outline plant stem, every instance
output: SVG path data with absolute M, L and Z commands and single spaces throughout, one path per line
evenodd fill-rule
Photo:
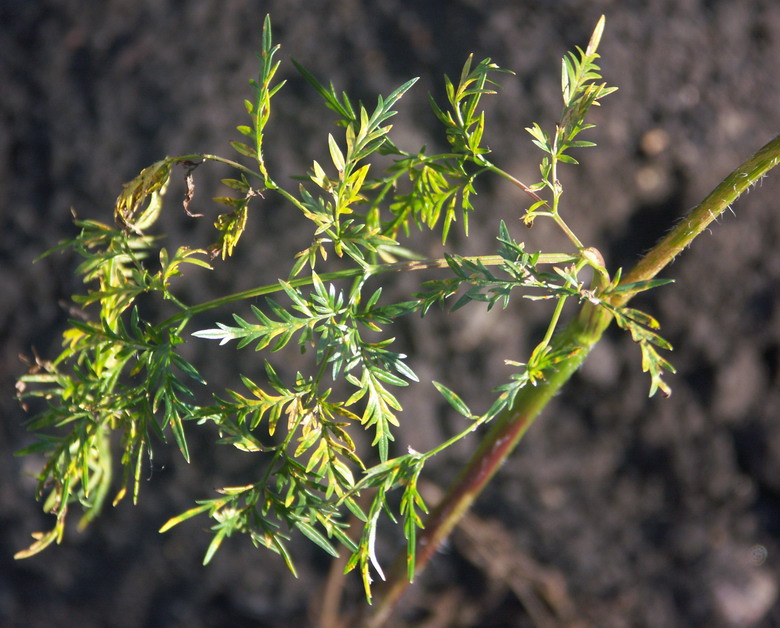
M 444 540 L 525 434 L 530 426 L 551 399 L 577 370 L 610 323 L 612 317 L 600 306 L 585 302 L 577 317 L 553 338 L 551 344 L 553 350 L 568 349 L 569 355 L 535 387 L 528 386 L 519 393 L 512 407 L 496 417 L 466 466 L 452 484 L 445 496 L 429 516 L 418 539 L 415 573 L 419 574 Z M 736 169 L 700 204 L 648 253 L 640 261 L 622 280 L 623 285 L 652 278 L 668 264 L 743 193 L 777 164 L 780 157 L 780 136 L 777 136 Z M 374 628 L 384 625 L 408 584 L 405 553 L 396 559 L 386 581 L 376 588 L 375 603 L 370 615 L 359 625 Z M 625 305 L 634 294 L 630 293 L 616 293 L 610 301 L 613 306 Z
M 507 172 L 487 161 L 485 168 L 506 179 L 519 188 L 532 199 L 537 203 L 540 203 L 550 209 L 546 212 L 534 212 L 534 216 L 546 216 L 552 218 L 567 237 L 578 250 L 582 250 L 583 244 L 574 233 L 559 214 L 557 209 L 559 194 L 556 194 L 555 200 L 553 206 L 547 201 L 541 197 L 528 186 L 518 179 Z
M 553 351 L 566 349 L 570 356 L 562 362 L 557 370 L 550 373 L 546 379 L 535 386 L 527 386 L 518 395 L 513 406 L 496 417 L 467 465 L 461 472 L 437 507 L 430 514 L 418 539 L 415 573 L 419 574 L 451 531 L 497 471 L 545 406 L 583 362 L 591 347 L 598 341 L 611 318 L 607 312 L 587 302 L 578 316 L 553 338 L 551 345 Z M 389 572 L 387 582 L 376 587 L 376 603 L 371 615 L 362 626 L 377 628 L 385 623 L 398 600 L 409 584 L 405 555 L 399 555 Z
M 535 192 L 528 186 L 514 176 L 491 163 L 488 162 L 487 169 L 504 178 L 510 181 L 511 183 L 519 188 L 532 199 L 536 202 L 541 203 L 549 207 L 549 203 Z
M 173 315 L 158 325 L 159 328 L 167 328 L 179 322 L 184 321 L 197 314 L 232 303 L 282 291 L 281 285 L 277 282 L 272 284 L 261 286 L 224 296 L 189 307 Z M 368 272 L 373 275 L 391 272 L 411 271 L 441 268 L 449 268 L 446 258 L 428 258 L 419 260 L 403 261 L 373 265 Z M 361 276 L 368 271 L 362 268 L 351 268 L 318 275 L 323 282 L 328 282 Z M 536 263 L 545 264 L 564 264 L 578 261 L 579 257 L 565 254 L 540 254 Z M 481 263 L 487 266 L 498 265 L 504 261 L 500 255 L 489 255 L 487 256 L 471 256 L 462 258 L 468 261 Z M 293 279 L 288 282 L 293 288 L 312 284 L 313 280 L 311 276 Z
M 648 252 L 621 281 L 621 285 L 652 279 L 714 221 L 743 193 L 760 180 L 770 170 L 777 165 L 780 158 L 780 135 L 778 135 L 732 172 L 695 208 Z M 631 299 L 634 293 L 617 293 L 610 301 L 611 305 L 622 306 Z
M 582 243 L 576 235 L 564 220 L 558 213 L 554 213 L 552 217 L 558 226 L 565 234 L 572 243 L 578 250 L 582 250 L 584 247 Z
M 546 333 L 542 340 L 534 351 L 535 353 L 548 346 L 552 338 L 559 321 L 563 308 L 568 297 L 564 296 L 558 298 L 557 302 Z

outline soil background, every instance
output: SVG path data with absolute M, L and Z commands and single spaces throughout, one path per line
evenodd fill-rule
M 293 546 L 301 577 L 294 579 L 275 555 L 254 549 L 246 538 L 229 539 L 208 568 L 199 564 L 209 540 L 205 519 L 157 535 L 161 523 L 212 492 L 224 477 L 247 477 L 250 462 L 212 449 L 214 434 L 193 435 L 193 465 L 160 444 L 138 506 L 110 508 L 83 534 L 70 527 L 63 544 L 29 560 L 13 562 L 12 554 L 29 543 L 29 533 L 50 525 L 33 499 L 32 462 L 11 455 L 28 441 L 23 414 L 13 398 L 14 380 L 25 370 L 17 354 L 55 355 L 68 312 L 60 303 L 77 289 L 71 258 L 32 259 L 73 232 L 70 211 L 108 222 L 120 184 L 167 153 L 209 152 L 230 155 L 227 139 L 237 139 L 264 14 L 271 13 L 288 83 L 276 99 L 269 140 L 269 160 L 280 182 L 327 154 L 324 126 L 334 119 L 290 65 L 289 56 L 368 104 L 414 75 L 422 77 L 396 117 L 396 142 L 408 149 L 441 147 L 444 140 L 426 103 L 427 91 L 440 96 L 443 73 L 456 77 L 467 55 L 488 56 L 518 75 L 502 77 L 502 92 L 489 102 L 487 139 L 496 161 L 525 181 L 536 179 L 539 155 L 522 129 L 536 120 L 549 127 L 560 113 L 559 58 L 576 44 L 583 46 L 600 14 L 607 14 L 601 64 L 606 81 L 621 88 L 594 113 L 596 147 L 581 155 L 582 166 L 564 171 L 565 213 L 582 240 L 601 249 L 611 269 L 628 266 L 733 168 L 780 130 L 780 4 L 773 0 L 413 1 L 195 0 L 0 0 L 0 301 L 2 434 L 0 442 L 0 626 L 34 627 L 303 626 L 326 622 L 328 558 L 300 542 Z M 647 400 L 648 378 L 641 372 L 639 349 L 618 330 L 611 330 L 570 385 L 551 405 L 476 505 L 468 522 L 415 584 L 393 626 L 778 626 L 780 541 L 780 175 L 772 173 L 663 274 L 677 281 L 637 302 L 661 320 L 664 334 L 674 346 L 673 397 Z M 403 323 L 400 338 L 421 381 L 444 380 L 476 408 L 490 404 L 490 390 L 506 377 L 503 359 L 521 360 L 540 335 L 546 310 L 524 304 L 487 314 L 480 308 Z M 306 245 L 299 217 L 271 197 L 258 206 L 235 262 L 210 274 L 188 275 L 181 287 L 188 299 L 260 285 L 287 273 L 282 262 Z M 527 199 L 497 181 L 481 188 L 468 242 L 456 233 L 453 245 L 474 253 L 493 253 L 499 216 L 533 249 L 552 236 L 542 227 L 527 232 L 516 218 Z M 406 394 L 396 450 L 424 449 L 461 425 L 429 385 Z M 225 348 L 210 361 L 209 377 L 217 383 L 260 368 L 253 353 Z M 193 224 L 171 200 L 164 223 L 174 236 L 208 244 L 210 218 Z M 426 469 L 430 484 L 442 487 L 468 456 L 467 446 L 447 454 Z M 220 193 L 214 170 L 198 174 L 198 210 L 216 212 L 207 199 Z M 359 584 L 350 576 L 343 593 L 346 610 L 360 604 Z M 398 531 L 389 530 L 384 560 L 391 560 Z

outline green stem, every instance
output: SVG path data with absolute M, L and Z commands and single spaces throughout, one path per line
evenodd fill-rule
M 587 302 L 577 318 L 552 339 L 552 351 L 567 350 L 570 356 L 536 386 L 528 386 L 519 393 L 512 407 L 495 418 L 467 465 L 457 477 L 440 503 L 430 514 L 418 538 L 415 573 L 420 573 L 445 539 L 513 450 L 546 405 L 583 362 L 591 347 L 597 342 L 610 320 L 609 314 Z M 377 586 L 375 597 L 376 603 L 372 613 L 361 626 L 377 628 L 385 623 L 398 600 L 409 584 L 405 555 L 400 555 L 392 566 L 386 582 Z
M 445 258 L 430 258 L 418 260 L 404 261 L 372 265 L 368 271 L 362 268 L 351 268 L 318 275 L 322 281 L 328 282 L 357 277 L 368 272 L 372 275 L 393 272 L 409 271 L 442 268 L 449 268 Z M 283 289 L 278 282 L 272 284 L 261 286 L 224 296 L 189 307 L 163 321 L 158 327 L 166 328 L 183 321 L 197 314 L 232 303 L 282 291 Z M 564 254 L 540 254 L 537 263 L 548 264 L 559 264 L 575 262 L 580 258 Z M 464 257 L 466 261 L 479 262 L 487 266 L 502 264 L 504 260 L 498 255 Z M 299 287 L 312 284 L 313 280 L 310 276 L 291 280 L 287 283 L 293 287 Z
M 260 180 L 266 188 L 275 191 L 302 211 L 306 210 L 301 202 L 294 196 L 278 185 L 266 175 L 255 171 L 240 163 L 217 155 L 209 154 L 189 154 L 175 157 L 176 162 L 203 160 L 221 163 L 231 167 L 251 178 Z
M 770 170 L 777 165 L 780 158 L 780 135 L 778 135 L 732 172 L 695 208 L 649 251 L 621 281 L 621 285 L 652 279 L 728 208 L 742 194 L 761 179 Z M 610 303 L 616 306 L 625 305 L 635 293 L 617 293 Z
M 537 347 L 534 352 L 540 351 L 549 345 L 560 318 L 563 308 L 568 297 L 566 296 L 558 297 L 556 305 L 545 335 L 544 337 Z
M 537 203 L 541 203 L 550 208 L 549 203 L 521 181 L 509 173 L 494 165 L 491 163 L 487 162 L 487 169 L 506 179 L 519 188 Z
M 415 573 L 419 574 L 457 523 L 525 434 L 542 410 L 579 367 L 611 321 L 611 316 L 602 308 L 586 301 L 577 317 L 551 340 L 552 351 L 566 349 L 570 354 L 535 387 L 526 387 L 518 395 L 512 407 L 496 417 L 466 466 L 454 481 L 445 496 L 429 516 L 418 539 Z M 735 170 L 698 206 L 647 254 L 623 279 L 623 284 L 650 279 L 666 266 L 700 233 L 746 190 L 780 161 L 780 136 L 777 136 Z M 405 555 L 400 555 L 393 566 L 386 582 L 377 587 L 373 610 L 361 625 L 373 628 L 383 626 L 409 583 Z M 617 293 L 610 303 L 615 306 L 625 305 L 633 295 Z M 596 274 L 596 282 L 606 281 L 601 274 Z
M 548 346 L 556 329 L 565 304 L 569 296 L 562 296 L 557 299 L 557 302 L 545 335 L 542 340 L 533 351 L 533 355 L 538 355 L 538 353 Z M 584 265 L 588 263 L 587 258 L 583 258 L 578 261 L 572 274 L 577 276 Z M 600 275 L 596 277 L 600 284 L 602 276 Z
M 559 214 L 557 207 L 560 194 L 556 193 L 553 206 L 551 207 L 549 202 L 541 197 L 527 185 L 507 172 L 485 160 L 486 164 L 485 169 L 490 171 L 506 179 L 519 188 L 532 199 L 537 203 L 541 203 L 548 208 L 549 212 L 534 212 L 534 216 L 547 216 L 552 218 L 578 250 L 582 250 L 583 244 Z
M 565 234 L 572 243 L 578 250 L 582 250 L 584 246 L 577 236 L 571 229 L 562 217 L 557 212 L 557 207 L 555 212 L 552 217 L 555 222 L 558 226 Z
M 264 181 L 264 178 L 257 172 L 237 162 L 217 155 L 209 154 L 191 154 L 187 155 L 180 155 L 174 158 L 174 162 L 196 162 L 197 160 L 210 161 L 226 164 L 235 169 L 252 178 Z

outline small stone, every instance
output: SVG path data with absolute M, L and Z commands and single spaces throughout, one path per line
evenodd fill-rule
M 713 588 L 715 604 L 722 617 L 730 626 L 741 627 L 748 627 L 757 624 L 766 614 L 778 599 L 778 584 L 775 575 L 763 568 L 754 568 L 740 573 L 738 578 L 730 578 L 718 581 Z

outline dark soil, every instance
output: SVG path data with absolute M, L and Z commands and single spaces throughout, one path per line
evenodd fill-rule
M 0 473 L 0 626 L 300 626 L 317 624 L 330 563 L 306 544 L 295 545 L 300 577 L 294 580 L 279 559 L 240 538 L 229 539 L 209 567 L 199 566 L 209 539 L 204 519 L 159 536 L 160 524 L 218 487 L 222 477 L 246 472 L 244 459 L 211 451 L 212 433 L 195 442 L 192 466 L 161 445 L 136 509 L 128 503 L 110 509 L 83 534 L 70 528 L 62 545 L 18 564 L 10 556 L 28 543 L 29 533 L 49 525 L 33 499 L 32 462 L 10 456 L 28 441 L 23 414 L 13 399 L 13 380 L 25 370 L 17 354 L 55 355 L 67 313 L 60 303 L 76 289 L 71 258 L 56 257 L 32 265 L 33 258 L 73 232 L 69 210 L 108 221 L 120 184 L 163 155 L 196 151 L 229 154 L 234 125 L 242 123 L 263 15 L 271 12 L 290 82 L 277 99 L 269 158 L 281 181 L 326 152 L 324 125 L 334 118 L 290 67 L 289 55 L 367 103 L 414 75 L 422 78 L 395 118 L 398 142 L 409 148 L 443 142 L 426 102 L 426 92 L 441 93 L 441 74 L 456 75 L 469 52 L 516 71 L 489 105 L 488 141 L 497 161 L 526 181 L 535 178 L 539 156 L 522 128 L 535 121 L 551 125 L 559 112 L 559 57 L 575 44 L 584 45 L 600 13 L 608 15 L 602 49 L 604 77 L 621 88 L 594 114 L 596 148 L 582 155 L 583 165 L 564 174 L 566 214 L 584 241 L 602 249 L 610 267 L 628 266 L 739 162 L 775 135 L 780 127 L 780 4 L 774 0 L 560 0 L 556 2 L 451 0 L 362 2 L 113 0 L 0 0 L 0 213 L 0 307 L 2 410 Z M 473 509 L 473 515 L 410 591 L 393 625 L 462 626 L 780 626 L 780 289 L 780 174 L 771 174 L 664 273 L 678 281 L 641 299 L 641 306 L 658 317 L 674 349 L 673 397 L 648 399 L 638 348 L 618 330 L 611 330 L 570 386 L 551 406 Z M 401 332 L 421 380 L 441 379 L 476 406 L 489 403 L 489 389 L 502 382 L 504 358 L 523 360 L 546 312 L 524 306 L 486 314 L 480 309 L 405 323 Z M 186 285 L 191 299 L 271 281 L 287 271 L 273 265 L 304 245 L 296 216 L 269 198 L 234 266 Z M 545 230 L 525 232 L 515 217 L 527 201 L 502 183 L 481 190 L 468 251 L 493 252 L 496 219 L 503 216 L 531 247 L 542 246 Z M 423 449 L 459 426 L 430 385 L 409 396 L 397 447 Z M 225 350 L 213 375 L 218 381 L 256 367 L 254 354 Z M 469 454 L 463 447 L 429 467 L 428 480 L 442 488 Z M 201 237 L 209 225 L 193 227 L 172 202 L 167 227 L 183 237 Z M 218 192 L 214 170 L 200 175 L 199 203 Z M 359 585 L 350 577 L 344 594 L 346 608 L 359 604 Z

